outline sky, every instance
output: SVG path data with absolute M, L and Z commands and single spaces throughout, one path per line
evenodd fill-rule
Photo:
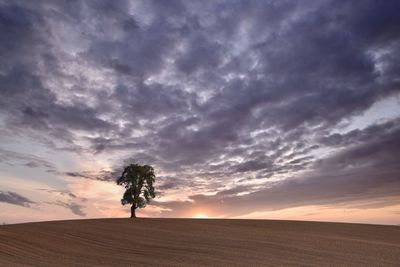
M 156 170 L 156 200 L 136 214 L 143 217 L 193 217 L 306 220 L 388 224 L 400 225 L 400 1 L 339 1 L 333 0 L 283 1 L 161 1 L 36 1 L 0 0 L 0 223 L 15 223 L 35 221 L 94 218 L 129 217 L 129 207 L 119 204 L 124 190 L 114 182 L 126 164 L 151 164 Z

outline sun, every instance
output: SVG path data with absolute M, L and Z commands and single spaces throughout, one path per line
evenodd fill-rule
M 204 219 L 209 218 L 209 216 L 203 213 L 199 213 L 195 215 L 194 214 L 193 218 L 200 219 Z

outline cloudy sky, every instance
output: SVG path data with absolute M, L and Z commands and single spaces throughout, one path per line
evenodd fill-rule
M 13 1 L 0 0 L 0 222 L 9 223 L 46 220 L 129 216 L 129 208 L 119 205 L 123 190 L 114 183 L 124 165 L 135 162 L 154 165 L 158 177 L 156 185 L 158 196 L 151 206 L 137 212 L 139 216 L 170 217 L 262 218 L 400 224 L 400 1 L 394 1 L 173 1 Z

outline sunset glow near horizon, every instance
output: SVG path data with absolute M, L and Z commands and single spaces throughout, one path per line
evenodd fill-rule
M 399 1 L 228 1 L 37 1 L 0 1 L 0 224 L 50 220 L 123 217 L 129 217 L 129 207 L 119 204 L 125 188 L 116 185 L 115 181 L 125 165 L 130 163 L 149 164 L 155 168 L 157 177 L 155 185 L 157 196 L 149 206 L 136 212 L 139 217 L 269 219 L 331 221 L 385 224 L 400 224 L 400 32 Z
M 211 218 L 205 214 L 201 213 L 198 213 L 194 215 L 193 218 L 200 219 L 202 219 Z

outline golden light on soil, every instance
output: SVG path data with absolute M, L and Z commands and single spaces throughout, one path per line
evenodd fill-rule
M 208 218 L 210 217 L 203 213 L 199 213 L 195 215 L 194 214 L 193 218 L 199 219 L 203 219 Z

